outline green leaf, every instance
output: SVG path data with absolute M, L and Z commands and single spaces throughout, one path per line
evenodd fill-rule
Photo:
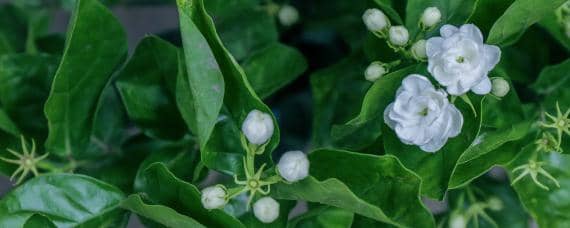
M 47 136 L 47 121 L 44 115 L 44 105 L 49 94 L 50 86 L 60 58 L 45 54 L 34 55 L 24 54 L 11 54 L 0 56 L 0 102 L 5 110 L 7 115 L 10 116 L 18 127 L 26 137 L 31 137 L 40 142 L 44 141 Z
M 391 154 L 399 158 L 404 165 L 419 175 L 422 179 L 422 194 L 435 199 L 442 199 L 448 187 L 449 181 L 457 161 L 463 153 L 472 143 L 475 139 L 479 131 L 481 124 L 481 115 L 475 117 L 471 108 L 464 102 L 458 100 L 454 103 L 463 115 L 464 121 L 461 132 L 458 136 L 449 139 L 443 148 L 434 153 L 430 153 L 423 151 L 417 146 L 403 144 L 392 129 L 385 125 L 383 133 L 384 147 L 387 154 Z M 481 102 L 474 95 L 471 98 L 475 106 L 477 113 L 480 113 Z
M 391 225 L 400 226 L 435 227 L 433 218 L 423 205 L 419 196 L 421 179 L 416 175 L 407 169 L 393 156 L 384 156 L 368 155 L 350 152 L 334 150 L 317 150 L 309 155 L 311 163 L 310 173 L 314 176 L 293 184 L 279 184 L 272 188 L 272 194 L 277 198 L 296 200 L 304 200 L 338 207 Z
M 570 82 L 570 59 L 566 59 L 566 60 L 556 65 L 548 66 L 543 68 L 534 84 L 533 83 L 532 88 L 538 93 L 549 96 L 555 96 L 561 92 L 565 91 L 565 90 Z
M 258 1 L 246 0 L 235 0 L 231 1 L 221 0 L 209 0 L 203 2 L 208 13 L 212 16 L 215 26 L 219 32 L 220 39 L 225 45 L 230 53 L 239 61 L 244 60 L 257 50 L 264 48 L 278 41 L 278 33 L 273 16 L 268 13 L 264 8 L 260 6 Z
M 70 174 L 50 174 L 37 177 L 26 182 L 22 185 L 5 195 L 0 201 L 0 227 L 21 227 L 35 214 L 40 214 L 46 217 L 50 220 L 58 227 L 96 227 L 107 226 L 116 227 L 125 224 L 127 219 L 126 213 L 119 208 L 119 204 L 124 197 L 120 191 L 112 186 L 87 176 Z
M 354 216 L 353 213 L 343 209 L 327 206 L 322 206 L 310 210 L 306 213 L 297 217 L 293 218 L 287 225 L 288 228 L 351 228 Z
M 516 42 L 525 31 L 527 28 L 541 20 L 546 14 L 554 14 L 554 10 L 567 0 L 518 0 L 513 3 L 495 23 L 491 29 L 487 41 L 487 43 L 503 46 L 507 46 Z
M 276 92 L 278 90 L 294 80 L 304 72 L 307 68 L 307 62 L 301 53 L 295 49 L 279 43 L 273 43 L 273 44 L 255 53 L 243 63 L 244 69 L 253 88 L 261 98 L 265 98 Z
M 17 136 L 21 133 L 15 124 L 2 108 L 0 108 L 0 130 L 1 130 L 12 135 Z
M 149 36 L 143 39 L 138 45 L 133 55 L 125 67 L 118 76 L 116 84 L 130 119 L 134 121 L 138 126 L 144 130 L 148 136 L 167 139 L 180 139 L 187 131 L 182 118 L 176 107 L 174 92 L 178 67 L 178 49 L 169 43 L 157 37 Z
M 420 65 L 412 65 L 383 76 L 372 85 L 366 93 L 362 105 L 360 112 L 356 117 L 341 125 L 335 125 L 332 129 L 332 135 L 338 145 L 344 148 L 348 148 L 358 150 L 370 145 L 376 141 L 381 136 L 384 123 L 383 116 L 384 110 L 394 99 L 397 89 L 400 85 L 402 80 L 407 76 L 412 73 L 418 72 L 418 68 L 426 66 Z
M 178 213 L 174 210 L 168 207 L 160 205 L 150 205 L 144 203 L 139 195 L 131 195 L 121 203 L 121 207 L 131 211 L 146 218 L 161 224 L 167 227 L 206 227 L 193 219 L 184 215 Z
M 564 47 L 565 47 L 567 52 L 570 51 L 570 38 L 566 35 L 565 30 L 563 27 L 564 25 L 563 24 L 559 22 L 555 13 L 551 13 L 553 14 L 548 14 L 544 16 L 544 17 L 539 23 L 539 25 L 545 29 Z
M 240 158 L 238 164 L 241 163 L 241 158 L 245 152 L 241 146 L 232 147 L 230 151 L 216 151 L 212 144 L 226 143 L 210 140 L 214 125 L 221 120 L 231 121 L 229 127 L 241 129 L 241 124 L 249 112 L 255 109 L 272 115 L 271 110 L 262 102 L 248 82 L 243 70 L 223 45 L 217 33 L 211 18 L 206 12 L 202 0 L 179 0 L 178 3 L 186 69 L 188 78 L 179 79 L 177 82 L 190 85 L 177 88 L 177 98 L 179 108 L 192 105 L 188 110 L 180 112 L 191 130 L 197 125 L 203 162 L 207 167 L 229 173 L 237 173 L 243 170 L 234 166 L 226 166 L 227 162 L 234 163 L 236 158 Z M 276 148 L 279 142 L 279 131 L 277 123 L 273 117 L 275 128 L 274 134 L 267 144 L 264 155 L 264 162 L 271 164 L 270 152 Z M 190 88 L 191 94 L 178 91 L 183 87 Z M 224 113 L 219 116 L 221 104 L 223 97 Z M 194 72 L 201 68 L 207 68 L 202 72 Z M 235 134 L 230 137 L 239 139 L 239 135 Z M 183 101 L 192 102 L 188 104 L 179 102 Z M 208 72 L 212 74 L 208 76 Z
M 28 22 L 24 12 L 19 8 L 11 4 L 2 4 L 0 7 L 0 55 L 5 54 L 22 52 L 25 48 L 25 43 L 28 32 L 27 26 Z
M 465 151 L 458 160 L 455 168 L 452 173 L 449 183 L 449 188 L 457 188 L 466 184 L 485 173 L 495 165 L 505 164 L 511 161 L 518 153 L 520 148 L 518 144 L 513 142 L 524 138 L 531 129 L 531 122 L 523 122 L 512 126 L 501 129 L 487 131 L 483 130 L 469 147 Z
M 363 97 L 371 83 L 365 80 L 363 72 L 366 68 L 367 61 L 362 55 L 357 53 L 327 68 L 319 70 L 310 76 L 313 99 L 313 107 L 312 144 L 314 148 L 331 146 L 333 142 L 331 135 L 331 129 L 333 124 L 337 124 L 344 123 L 357 114 L 362 103 Z
M 67 35 L 66 46 L 62 60 L 55 76 L 50 95 L 45 106 L 45 113 L 48 120 L 49 134 L 46 143 L 47 150 L 54 155 L 63 156 L 76 155 L 82 153 L 89 142 L 93 119 L 93 114 L 102 91 L 116 67 L 122 62 L 127 51 L 127 47 L 125 33 L 116 18 L 98 0 L 78 0 Z
M 147 168 L 144 173 L 144 181 L 141 190 L 153 204 L 160 204 L 171 208 L 184 215 L 189 216 L 207 227 L 245 227 L 235 218 L 218 209 L 212 210 L 205 209 L 201 204 L 201 195 L 199 191 L 196 187 L 177 178 L 161 163 L 154 163 Z
M 38 214 L 34 214 L 29 218 L 23 226 L 25 228 L 32 228 L 41 227 L 48 228 L 46 227 L 52 228 L 56 228 L 55 224 L 54 224 L 46 217 L 42 215 Z
M 561 228 L 570 226 L 570 214 L 566 213 L 570 210 L 570 195 L 567 193 L 570 188 L 570 170 L 567 168 L 570 167 L 570 155 L 554 153 L 539 153 L 538 160 L 544 162 L 543 168 L 553 176 L 560 184 L 560 188 L 556 187 L 550 180 L 539 174 L 538 180 L 550 188 L 549 192 L 537 186 L 528 175 L 513 186 L 525 208 L 536 221 L 539 227 L 546 227 Z M 535 147 L 532 145 L 525 147 L 520 155 L 517 159 L 507 166 L 509 173 L 512 178 L 516 177 L 521 172 L 512 173 L 513 169 L 520 165 L 526 164 L 535 151 Z

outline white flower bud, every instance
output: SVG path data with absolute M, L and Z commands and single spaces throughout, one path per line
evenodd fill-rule
M 391 26 L 389 30 L 389 40 L 391 44 L 398 46 L 405 46 L 409 40 L 409 34 L 407 29 L 403 26 Z
M 492 80 L 492 86 L 491 93 L 496 96 L 499 97 L 503 97 L 508 93 L 510 89 L 510 85 L 509 84 L 505 79 L 501 78 L 495 78 L 493 79 Z
M 371 82 L 373 82 L 377 80 L 382 76 L 388 72 L 388 70 L 383 63 L 379 62 L 372 62 L 366 69 L 364 73 L 365 77 L 365 79 Z
M 499 211 L 503 209 L 503 203 L 499 198 L 495 197 L 490 197 L 487 202 L 490 209 L 494 211 Z
M 426 40 L 420 39 L 422 40 L 419 40 L 415 43 L 413 45 L 411 49 L 412 54 L 414 57 L 415 58 L 419 60 L 424 60 L 427 58 L 426 51 Z
M 441 21 L 441 14 L 440 10 L 436 7 L 429 7 L 425 9 L 421 17 L 420 22 L 420 23 L 427 28 L 434 26 Z
M 285 26 L 290 26 L 298 22 L 299 18 L 299 14 L 296 8 L 292 6 L 288 5 L 283 5 L 280 9 L 277 15 L 280 23 Z
M 214 186 L 211 186 L 203 189 L 201 195 L 201 200 L 203 207 L 209 210 L 214 209 L 220 208 L 224 207 L 227 202 L 226 199 L 226 194 L 227 194 L 224 188 L 218 185 Z
M 464 216 L 456 212 L 452 212 L 451 217 L 450 215 L 449 226 L 451 228 L 466 228 L 467 226 L 467 222 Z
M 280 175 L 286 180 L 290 182 L 295 182 L 301 180 L 305 178 L 309 175 L 309 167 L 310 163 L 305 154 L 301 151 L 288 151 L 281 157 L 277 166 Z
M 260 221 L 264 223 L 270 223 L 276 220 L 279 216 L 279 203 L 272 198 L 270 197 L 264 197 L 255 202 L 253 206 L 253 211 L 256 218 Z
M 389 19 L 386 16 L 382 11 L 378 9 L 373 8 L 371 9 L 367 9 L 364 13 L 362 17 L 364 23 L 369 31 L 374 32 L 378 32 L 385 29 L 389 27 L 390 25 Z
M 251 110 L 248 114 L 242 125 L 242 131 L 250 143 L 257 145 L 261 145 L 267 142 L 271 137 L 273 135 L 274 129 L 273 121 L 270 115 L 262 112 L 258 110 Z

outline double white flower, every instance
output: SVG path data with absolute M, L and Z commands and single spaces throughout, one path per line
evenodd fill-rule
M 214 186 L 211 186 L 203 189 L 202 191 L 201 198 L 201 202 L 204 207 L 204 208 L 209 209 L 208 210 L 221 208 L 225 206 L 227 202 L 226 199 L 226 194 L 227 194 L 224 188 L 218 185 Z
M 412 74 L 405 78 L 397 92 L 395 101 L 387 106 L 384 112 L 384 118 L 385 122 L 390 128 L 394 129 L 397 135 L 403 143 L 410 145 L 416 145 L 426 152 L 433 152 L 437 151 L 443 147 L 449 138 L 457 136 L 460 132 L 463 124 L 463 117 L 459 110 L 452 104 L 449 103 L 448 96 L 445 91 L 436 89 L 426 77 L 416 74 Z
M 281 157 L 277 166 L 280 175 L 286 180 L 290 182 L 295 182 L 301 180 L 305 178 L 309 175 L 309 169 L 310 163 L 305 154 L 301 151 L 288 151 Z
M 445 25 L 441 27 L 440 32 L 441 37 L 434 37 L 427 40 L 426 47 L 426 52 L 428 60 L 428 70 L 440 84 L 447 87 L 447 92 L 452 95 L 462 95 L 470 90 L 481 95 L 491 92 L 491 83 L 487 75 L 495 66 L 500 60 L 501 51 L 497 46 L 484 44 L 482 32 L 474 24 L 466 24 L 458 28 L 451 25 Z
M 256 201 L 256 202 L 253 206 L 253 210 L 255 217 L 259 220 L 264 223 L 271 223 L 276 220 L 279 216 L 279 207 L 280 207 L 279 203 L 272 198 L 270 197 L 264 197 Z
M 251 144 L 260 145 L 265 143 L 272 137 L 274 130 L 274 126 L 272 117 L 268 114 L 262 112 L 258 110 L 251 110 L 248 114 L 242 125 L 242 131 L 243 133 Z

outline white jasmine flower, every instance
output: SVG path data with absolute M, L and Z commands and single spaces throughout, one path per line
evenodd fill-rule
M 248 114 L 242 125 L 242 131 L 250 143 L 257 145 L 261 145 L 267 142 L 271 137 L 273 135 L 274 129 L 273 121 L 270 115 L 262 112 L 258 110 L 251 110 Z
M 420 39 L 422 40 L 419 40 L 415 43 L 412 46 L 411 51 L 413 56 L 418 60 L 424 60 L 427 58 L 426 51 L 426 40 Z
M 276 220 L 279 216 L 279 203 L 272 198 L 270 197 L 263 197 L 254 203 L 253 208 L 254 215 L 255 215 L 258 220 L 264 223 L 270 223 Z
M 376 61 L 377 62 L 372 62 L 366 69 L 364 73 L 365 77 L 365 79 L 371 82 L 373 82 L 375 81 L 388 72 L 388 70 L 383 63 Z
M 440 30 L 441 37 L 434 37 L 429 39 L 426 44 L 426 51 L 428 59 L 428 70 L 440 84 L 447 87 L 447 93 L 454 95 L 461 95 L 471 90 L 478 94 L 486 94 L 490 92 L 491 88 L 491 84 L 487 74 L 493 69 L 500 59 L 501 51 L 497 46 L 484 44 L 481 31 L 474 24 L 467 24 L 458 28 L 451 25 L 443 25 Z
M 494 78 L 492 81 L 492 86 L 491 93 L 496 96 L 499 97 L 503 97 L 508 93 L 510 89 L 510 85 L 509 84 L 505 79 L 501 78 Z
M 396 46 L 405 46 L 409 40 L 409 34 L 407 29 L 403 26 L 391 26 L 389 30 L 389 39 L 390 43 Z
M 382 30 L 387 29 L 390 25 L 389 19 L 387 17 L 381 10 L 374 8 L 370 9 L 367 9 L 364 13 L 362 17 L 364 23 L 369 31 L 374 32 L 379 32 Z
M 440 10 L 436 7 L 429 7 L 425 9 L 421 17 L 420 22 L 424 27 L 424 28 L 428 28 L 434 26 L 441 21 L 441 14 Z
M 201 195 L 201 201 L 204 208 L 208 209 L 208 210 L 220 208 L 224 207 L 227 202 L 226 199 L 226 192 L 224 188 L 221 186 L 217 185 L 215 186 L 211 186 L 206 188 L 202 190 Z
M 280 9 L 277 16 L 281 24 L 285 26 L 290 26 L 298 22 L 299 18 L 299 14 L 296 8 L 292 6 L 288 5 L 283 5 Z
M 401 86 L 397 91 L 395 101 L 387 106 L 384 112 L 384 118 L 385 122 L 390 128 L 394 129 L 397 135 L 403 143 L 410 145 L 417 145 L 423 150 L 427 152 L 433 152 L 437 151 L 443 147 L 449 138 L 457 136 L 460 132 L 463 124 L 463 118 L 461 113 L 453 104 L 449 103 L 447 94 L 442 90 L 436 90 L 430 81 L 422 75 L 412 74 L 404 79 Z
M 286 180 L 290 182 L 295 182 L 301 180 L 305 178 L 309 175 L 309 167 L 310 163 L 305 154 L 301 151 L 288 151 L 281 157 L 277 166 L 280 175 Z
M 449 226 L 451 228 L 466 228 L 467 226 L 467 221 L 465 217 L 457 212 L 452 212 L 451 217 L 450 215 Z

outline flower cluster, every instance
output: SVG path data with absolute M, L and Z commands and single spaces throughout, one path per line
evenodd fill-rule
M 484 220 L 488 223 L 493 225 L 494 227 L 498 227 L 496 223 L 491 216 L 487 213 L 487 210 L 498 212 L 504 209 L 504 204 L 502 200 L 495 196 L 486 197 L 486 200 L 478 200 L 478 197 L 475 193 L 471 186 L 467 186 L 464 191 L 459 197 L 457 201 L 456 209 L 452 211 L 449 219 L 449 227 L 454 228 L 463 228 L 468 227 L 468 224 L 472 222 L 475 227 L 479 227 L 479 221 L 480 219 Z M 482 193 L 483 192 L 478 191 L 480 198 Z
M 421 30 L 412 40 L 407 29 L 403 25 L 392 26 L 387 16 L 379 9 L 367 9 L 363 16 L 363 20 L 368 30 L 381 39 L 386 39 L 388 45 L 395 51 L 402 54 L 404 59 L 422 62 L 427 61 L 428 65 L 427 70 L 437 83 L 435 87 L 427 77 L 416 74 L 409 75 L 402 81 L 402 85 L 397 91 L 395 101 L 388 105 L 384 112 L 384 120 L 387 125 L 394 130 L 402 142 L 406 144 L 419 146 L 424 152 L 435 152 L 441 149 L 446 143 L 448 139 L 460 134 L 463 123 L 463 116 L 453 103 L 455 96 L 461 96 L 467 103 L 473 107 L 466 94 L 470 91 L 480 95 L 490 94 L 499 98 L 505 96 L 510 89 L 509 84 L 505 79 L 488 77 L 490 71 L 499 63 L 501 52 L 497 46 L 485 44 L 481 31 L 474 24 L 466 24 L 459 27 L 447 24 L 440 27 L 440 36 L 428 38 L 423 36 L 429 31 L 437 27 L 443 16 L 437 7 L 429 7 L 424 10 L 418 23 Z M 397 67 L 401 62 L 393 63 L 383 63 L 379 61 L 373 61 L 365 71 L 365 78 L 373 82 L 389 72 L 391 68 Z
M 299 181 L 305 178 L 309 175 L 309 161 L 306 155 L 301 151 L 290 151 L 283 154 L 273 172 L 264 172 L 265 164 L 261 165 L 257 170 L 254 163 L 256 155 L 264 154 L 265 145 L 269 142 L 274 132 L 274 125 L 272 117 L 268 114 L 257 110 L 252 110 L 248 114 L 242 124 L 242 146 L 247 152 L 243 160 L 243 166 L 246 180 L 238 180 L 238 176 L 234 176 L 234 181 L 237 186 L 229 189 L 222 185 L 216 185 L 204 188 L 202 192 L 201 200 L 203 207 L 210 210 L 222 208 L 233 198 L 248 192 L 249 194 L 247 205 L 248 210 L 252 201 L 256 198 L 256 194 L 269 195 L 271 185 L 280 182 L 290 183 Z M 258 220 L 264 223 L 270 223 L 276 220 L 279 216 L 279 203 L 271 197 L 266 196 L 256 200 L 253 206 L 253 213 Z

